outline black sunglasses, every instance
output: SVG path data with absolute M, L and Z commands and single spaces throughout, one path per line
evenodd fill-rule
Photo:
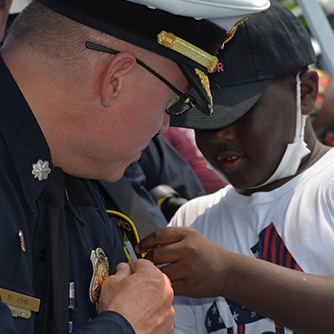
M 196 99 L 189 94 L 185 94 L 180 91 L 168 81 L 156 72 L 151 68 L 138 59 L 135 61 L 141 66 L 150 72 L 159 79 L 178 95 L 179 97 L 175 98 L 171 101 L 165 111 L 172 116 L 179 116 L 183 114 L 187 111 L 195 107 L 201 111 L 204 112 L 202 108 L 196 103 Z M 98 51 L 104 52 L 112 54 L 117 54 L 121 52 L 116 50 L 87 41 L 86 43 L 86 48 L 93 50 Z

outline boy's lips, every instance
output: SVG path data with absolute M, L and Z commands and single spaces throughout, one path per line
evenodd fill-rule
M 244 159 L 244 158 L 242 155 L 230 152 L 231 153 L 225 152 L 221 154 L 220 153 L 217 157 L 217 160 L 222 162 L 224 169 L 228 171 L 232 171 L 235 170 L 240 167 Z

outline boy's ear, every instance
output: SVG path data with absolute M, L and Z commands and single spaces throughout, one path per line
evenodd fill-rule
M 301 86 L 301 104 L 302 114 L 305 115 L 309 115 L 312 111 L 314 107 L 314 105 L 318 96 L 318 84 L 319 78 L 316 70 L 311 68 L 309 68 L 305 70 L 300 74 Z
M 122 89 L 125 81 L 126 76 L 128 75 L 131 70 L 136 64 L 136 58 L 133 53 L 125 52 L 120 52 L 112 58 L 112 60 L 106 65 L 104 73 L 103 72 L 100 85 L 100 94 L 101 102 L 104 107 L 109 107 L 113 99 L 118 96 Z

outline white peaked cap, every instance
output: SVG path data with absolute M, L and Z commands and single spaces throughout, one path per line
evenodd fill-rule
M 12 14 L 16 14 L 21 12 L 31 1 L 32 0 L 13 0 L 11 5 L 9 13 Z
M 229 30 L 233 27 L 235 23 L 249 15 L 264 11 L 270 7 L 270 0 L 127 0 L 129 1 L 148 6 L 148 7 L 163 10 L 171 13 L 175 15 L 194 17 L 200 19 L 206 19 L 218 25 L 224 29 Z

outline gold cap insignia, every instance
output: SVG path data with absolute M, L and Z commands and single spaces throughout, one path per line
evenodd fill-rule
M 187 57 L 201 65 L 205 67 L 210 73 L 213 72 L 218 62 L 218 58 L 210 54 L 190 43 L 176 36 L 172 33 L 164 31 L 161 31 L 158 35 L 158 43 L 179 53 Z
M 249 17 L 245 17 L 245 18 L 237 22 L 230 31 L 227 32 L 223 42 L 221 45 L 220 49 L 223 49 L 226 43 L 231 40 L 234 36 L 237 29 L 239 25 L 246 21 L 248 18 Z
M 208 76 L 203 72 L 196 68 L 195 67 L 195 71 L 198 76 L 199 76 L 201 83 L 207 94 L 210 100 L 211 104 L 212 106 L 213 104 L 213 99 L 210 88 L 210 84 Z

